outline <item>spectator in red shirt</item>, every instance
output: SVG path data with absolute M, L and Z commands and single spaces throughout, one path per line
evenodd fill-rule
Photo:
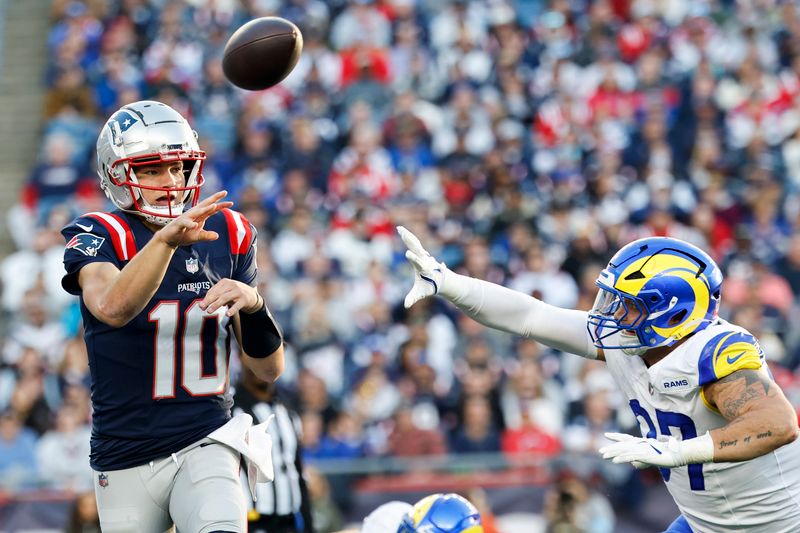
M 522 421 L 519 427 L 506 429 L 502 434 L 501 445 L 502 451 L 507 454 L 539 454 L 543 456 L 550 457 L 558 454 L 561 450 L 561 443 L 559 439 L 540 428 L 531 417 L 529 409 L 523 408 L 521 410 Z

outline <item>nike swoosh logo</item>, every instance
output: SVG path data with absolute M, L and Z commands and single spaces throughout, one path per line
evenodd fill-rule
M 661 455 L 663 453 L 651 444 L 648 443 L 648 444 L 657 454 Z
M 420 273 L 420 278 L 423 280 L 428 282 L 432 284 L 434 288 L 435 294 L 438 294 L 438 286 L 434 280 L 428 277 L 421 274 Z
M 93 224 L 86 226 L 79 223 L 76 223 L 77 226 L 87 232 L 91 232 L 93 228 Z
M 729 356 L 727 356 L 727 361 L 729 364 L 733 364 L 734 363 L 746 353 L 746 351 L 743 351 L 736 356 L 737 357 L 732 358 Z

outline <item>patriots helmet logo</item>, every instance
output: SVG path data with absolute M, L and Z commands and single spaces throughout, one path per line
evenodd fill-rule
M 118 111 L 109 121 L 114 121 L 118 123 L 121 132 L 125 132 L 134 124 L 139 121 L 132 114 L 126 111 Z
M 87 256 L 95 257 L 98 250 L 105 240 L 105 238 L 88 233 L 79 233 L 71 238 L 66 245 L 66 249 L 75 249 Z

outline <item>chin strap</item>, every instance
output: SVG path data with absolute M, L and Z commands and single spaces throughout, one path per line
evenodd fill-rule
M 642 346 L 637 347 L 622 348 L 622 352 L 626 355 L 631 356 L 640 356 L 644 354 L 649 348 Z
M 643 346 L 641 342 L 637 336 L 627 336 L 620 333 L 619 336 L 620 340 L 619 344 L 622 346 L 621 350 L 625 355 L 632 356 L 639 356 L 645 353 L 649 349 L 647 346 Z M 632 345 L 628 347 L 624 346 L 629 340 Z

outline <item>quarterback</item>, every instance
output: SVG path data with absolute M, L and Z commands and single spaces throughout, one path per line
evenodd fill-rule
M 488 326 L 534 339 L 558 350 L 605 362 L 639 423 L 642 437 L 613 433 L 605 434 L 613 443 L 600 449 L 602 456 L 616 463 L 629 463 L 638 468 L 658 467 L 681 513 L 667 533 L 710 533 L 737 531 L 756 533 L 795 533 L 800 530 L 800 444 L 796 414 L 779 387 L 774 382 L 757 339 L 747 331 L 718 317 L 723 274 L 713 260 L 699 248 L 674 238 L 655 237 L 637 240 L 619 250 L 596 280 L 599 291 L 591 312 L 557 308 L 527 295 L 488 282 L 456 274 L 432 257 L 410 231 L 398 226 L 398 231 L 407 249 L 406 256 L 415 270 L 415 282 L 405 300 L 405 307 L 434 294 L 442 295 L 471 317 Z
M 142 101 L 123 106 L 104 124 L 97 141 L 97 168 L 101 187 L 117 210 L 83 214 L 62 230 L 65 240 L 63 287 L 69 292 L 79 296 L 92 381 L 91 392 L 93 415 L 90 464 L 95 472 L 95 493 L 103 532 L 159 532 L 173 530 L 203 532 L 246 532 L 246 507 L 238 473 L 243 454 L 254 482 L 273 473 L 265 427 L 252 428 L 249 414 L 231 418 L 228 370 L 232 336 L 239 343 L 242 362 L 264 380 L 274 381 L 284 369 L 282 337 L 256 288 L 255 230 L 220 192 L 199 201 L 205 155 L 199 148 L 195 133 L 179 113 L 158 101 Z

